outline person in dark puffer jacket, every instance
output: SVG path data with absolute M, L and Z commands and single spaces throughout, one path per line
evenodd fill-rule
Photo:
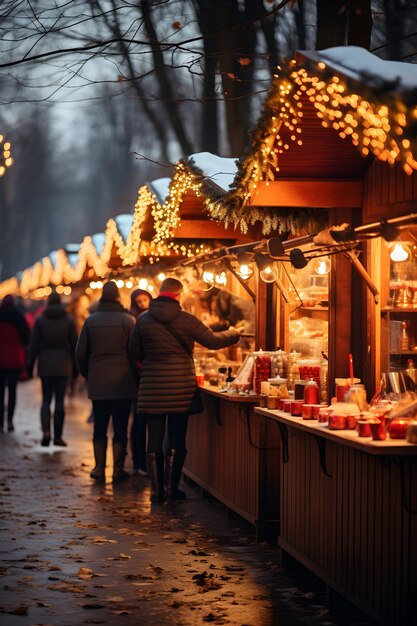
M 38 374 L 41 379 L 42 388 L 41 423 L 43 434 L 41 446 L 49 446 L 51 437 L 51 404 L 54 396 L 55 402 L 53 419 L 54 433 L 54 445 L 63 446 L 67 445 L 62 436 L 65 416 L 64 401 L 68 379 L 73 376 L 75 363 L 74 356 L 77 339 L 76 327 L 73 318 L 65 311 L 58 293 L 52 293 L 48 298 L 47 306 L 42 314 L 36 319 L 33 330 L 29 347 L 28 365 L 27 367 L 30 376 L 36 360 L 38 360 Z
M 7 429 L 9 432 L 14 430 L 13 419 L 16 402 L 16 391 L 19 374 L 24 368 L 26 363 L 26 356 L 25 347 L 29 340 L 30 332 L 29 327 L 24 317 L 16 307 L 14 297 L 9 294 L 4 297 L 0 305 L 0 431 L 3 432 L 4 424 L 4 398 L 6 384 L 8 389 L 7 414 Z
M 136 396 L 137 390 L 135 364 L 129 357 L 128 347 L 130 335 L 136 321 L 121 304 L 119 291 L 115 283 L 111 281 L 104 285 L 100 301 L 96 309 L 85 321 L 76 348 L 76 358 L 81 373 L 87 380 L 88 393 L 93 402 L 94 426 L 93 443 L 95 466 L 89 476 L 99 482 L 105 481 L 105 474 L 107 443 L 107 429 L 111 416 L 114 431 L 113 444 L 113 482 L 118 482 L 127 478 L 128 474 L 124 470 L 127 442 L 127 428 L 132 401 Z
M 239 342 L 240 332 L 233 328 L 223 332 L 214 332 L 194 316 L 182 310 L 178 301 L 183 289 L 182 283 L 175 278 L 167 278 L 161 284 L 159 296 L 150 302 L 149 309 L 139 316 L 131 336 L 129 347 L 131 355 L 142 363 L 137 408 L 138 412 L 147 416 L 148 432 L 147 463 L 152 485 L 151 499 L 155 502 L 163 502 L 166 496 L 165 485 L 172 500 L 185 499 L 185 493 L 178 486 L 187 452 L 185 442 L 189 415 L 196 412 L 192 406 L 196 388 L 196 376 L 192 352 L 195 341 L 210 349 L 218 349 Z M 164 461 L 163 442 L 166 424 L 166 417 L 168 417 L 168 451 L 165 465 Z M 168 327 L 173 330 L 173 335 Z

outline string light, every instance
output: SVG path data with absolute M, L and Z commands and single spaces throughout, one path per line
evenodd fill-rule
M 14 164 L 14 160 L 11 155 L 11 142 L 7 141 L 3 143 L 4 139 L 4 135 L 0 134 L 0 178 L 6 173 L 7 168 L 9 168 Z M 2 149 L 1 144 L 3 144 Z

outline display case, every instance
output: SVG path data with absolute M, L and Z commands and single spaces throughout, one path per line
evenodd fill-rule
M 380 372 L 398 372 L 415 369 L 417 361 L 417 226 L 412 226 L 400 232 L 399 238 L 392 242 L 380 241 L 381 285 L 381 320 L 380 327 L 381 345 Z
M 326 402 L 329 396 L 328 380 L 329 332 L 329 281 L 331 270 L 331 260 L 327 255 L 310 260 L 306 266 L 298 269 L 288 264 L 282 264 L 281 273 L 281 279 L 288 292 L 289 302 L 283 303 L 283 308 L 280 315 L 280 340 L 281 346 L 288 354 L 288 369 L 286 373 L 290 390 L 294 388 L 294 380 L 314 378 L 321 388 L 321 400 Z

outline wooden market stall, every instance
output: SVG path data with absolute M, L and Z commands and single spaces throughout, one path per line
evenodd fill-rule
M 288 242 L 291 235 L 310 234 L 321 230 L 323 210 L 332 235 L 326 241 L 342 247 L 355 242 L 351 250 L 332 255 L 328 301 L 329 392 L 333 395 L 335 378 L 349 376 L 348 353 L 354 353 L 355 372 L 366 384 L 369 401 L 383 372 L 400 374 L 406 360 L 414 355 L 417 336 L 415 297 L 417 186 L 417 137 L 415 130 L 417 71 L 416 66 L 382 61 L 363 49 L 352 47 L 300 53 L 280 73 L 272 88 L 259 122 L 253 132 L 251 148 L 240 169 L 231 192 L 215 204 L 212 215 L 243 227 L 255 221 L 262 222 L 264 235 L 273 237 L 276 231 Z M 379 442 L 359 437 L 357 431 L 330 431 L 326 425 L 288 415 L 287 411 L 256 408 L 255 413 L 279 424 L 282 453 L 274 459 L 280 467 L 280 488 L 274 493 L 279 502 L 279 543 L 284 555 L 290 555 L 322 578 L 330 589 L 344 595 L 381 624 L 410 625 L 415 622 L 417 507 L 415 485 L 417 477 L 417 444 L 389 439 Z M 267 307 L 265 318 L 276 322 L 275 328 L 265 324 L 265 347 L 271 347 L 283 336 L 285 347 L 291 347 L 291 308 L 282 297 L 277 305 L 267 294 L 262 305 Z M 308 243 L 289 259 L 280 253 L 273 258 L 302 268 L 303 259 L 313 258 Z M 309 309 L 308 317 L 316 316 L 317 302 L 306 304 L 307 296 L 301 295 L 298 310 Z M 356 237 L 362 228 L 374 233 L 368 243 L 357 245 Z M 399 344 L 395 333 L 400 321 L 408 342 Z M 392 248 L 397 244 L 407 249 L 407 255 L 394 257 Z M 350 225 L 340 230 L 351 231 L 343 240 L 336 237 L 342 221 Z M 348 251 L 360 255 L 361 267 Z

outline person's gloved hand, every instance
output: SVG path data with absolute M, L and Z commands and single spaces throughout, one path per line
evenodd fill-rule
M 235 326 L 230 326 L 228 330 L 233 330 L 239 333 L 240 334 L 244 331 L 245 325 L 244 323 L 240 322 Z

